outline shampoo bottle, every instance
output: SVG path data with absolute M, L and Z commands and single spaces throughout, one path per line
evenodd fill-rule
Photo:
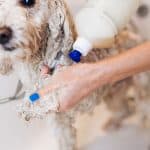
M 75 22 L 76 27 L 78 36 L 73 46 L 73 50 L 69 53 L 69 57 L 75 62 L 80 62 L 82 56 L 86 56 L 93 48 L 109 48 L 113 43 L 115 39 L 115 37 L 127 24 L 138 7 L 139 3 L 139 0 L 88 0 L 86 4 L 82 10 L 78 13 L 76 17 Z

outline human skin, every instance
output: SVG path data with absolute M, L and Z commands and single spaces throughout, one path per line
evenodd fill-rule
M 95 63 L 81 63 L 65 68 L 61 71 L 57 72 L 53 77 L 51 83 L 46 86 L 42 89 L 37 92 L 42 96 L 48 93 L 58 89 L 58 88 L 64 86 L 63 91 L 59 98 L 60 108 L 60 112 L 66 111 L 71 108 L 78 103 L 84 98 L 93 92 L 94 90 L 107 84 L 111 84 L 124 79 L 128 77 L 136 74 L 142 72 L 150 70 L 150 42 L 147 42 L 143 44 L 129 50 L 118 55 L 111 57 L 108 58 Z

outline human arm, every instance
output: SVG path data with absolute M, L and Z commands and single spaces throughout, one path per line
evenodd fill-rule
M 65 84 L 65 88 L 63 88 L 63 93 L 60 97 L 59 101 L 60 105 L 60 111 L 65 111 L 72 107 L 76 104 L 80 102 L 82 99 L 90 94 L 96 89 L 107 84 L 111 84 L 115 82 L 119 81 L 128 77 L 144 71 L 150 70 L 150 42 L 147 42 L 143 44 L 138 46 L 118 55 L 108 58 L 107 58 L 96 63 L 79 64 L 68 67 L 61 71 L 55 74 L 52 79 L 52 82 L 42 89 L 37 92 L 42 96 L 46 94 L 55 90 Z

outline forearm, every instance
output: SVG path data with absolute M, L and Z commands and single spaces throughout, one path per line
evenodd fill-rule
M 64 101 L 60 101 L 61 111 L 64 111 L 72 107 L 79 102 L 85 97 L 92 93 L 94 90 L 107 84 L 116 82 L 138 73 L 149 70 L 150 68 L 150 42 L 146 43 L 136 47 L 116 56 L 105 59 L 96 63 L 90 64 L 92 63 L 86 64 L 81 64 L 82 67 L 85 67 L 80 70 L 79 77 L 75 84 L 73 83 L 69 89 L 70 90 L 67 94 Z M 80 68 L 78 67 L 78 65 L 76 69 Z
M 97 87 L 105 84 L 111 83 L 124 79 L 128 77 L 144 71 L 150 70 L 150 42 L 148 42 L 141 45 L 131 49 L 119 55 L 103 60 L 95 64 L 93 64 L 93 73 L 95 74 L 93 78 L 97 84 L 96 85 Z

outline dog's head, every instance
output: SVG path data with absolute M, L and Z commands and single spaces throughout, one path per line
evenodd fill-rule
M 3 73 L 7 72 L 7 69 L 10 69 L 14 62 L 15 61 L 19 59 L 24 59 L 29 61 L 33 59 L 35 56 L 40 54 L 43 45 L 43 41 L 45 41 L 46 40 L 47 28 L 49 28 L 51 34 L 53 34 L 53 30 L 55 30 L 55 33 L 57 37 L 57 34 L 58 30 L 62 30 L 62 29 L 64 25 L 64 17 L 65 13 L 63 11 L 65 10 L 63 4 L 64 3 L 60 0 L 0 0 L 0 72 Z M 55 36 L 55 35 L 51 35 L 51 36 Z

